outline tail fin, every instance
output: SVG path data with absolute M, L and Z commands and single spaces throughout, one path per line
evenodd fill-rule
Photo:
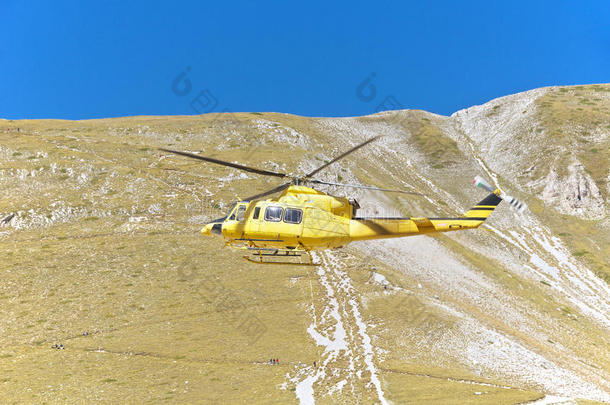
M 411 218 L 412 221 L 416 223 L 420 233 L 443 232 L 478 228 L 489 216 L 502 200 L 495 192 L 490 194 L 476 205 L 470 209 L 462 217 L 438 218 L 432 218 L 428 219 L 429 225 L 423 221 L 427 218 Z
M 489 216 L 502 200 L 496 193 L 500 193 L 498 189 L 490 194 L 488 196 L 473 207 L 468 210 L 464 215 L 465 218 L 475 218 L 479 219 L 483 221 Z

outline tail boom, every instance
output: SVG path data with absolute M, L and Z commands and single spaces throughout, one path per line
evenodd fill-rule
M 497 194 L 498 190 L 496 190 L 469 210 L 462 217 L 420 218 L 413 217 L 395 218 L 354 218 L 350 221 L 349 234 L 351 240 L 366 240 L 410 236 L 414 235 L 436 233 L 478 228 L 489 216 L 502 200 Z

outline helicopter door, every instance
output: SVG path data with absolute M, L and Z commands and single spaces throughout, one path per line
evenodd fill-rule
M 246 219 L 245 233 L 250 237 L 257 237 L 260 232 L 260 224 L 262 219 L 261 206 L 257 206 L 252 209 L 249 209 L 246 213 L 247 221 Z
M 225 221 L 223 225 L 223 234 L 227 235 L 232 238 L 238 238 L 242 237 L 244 231 L 246 210 L 247 206 L 244 204 L 238 204 Z
M 270 205 L 262 208 L 259 214 L 259 234 L 261 239 L 272 240 L 279 240 L 282 226 L 283 210 L 281 206 Z
M 288 207 L 284 209 L 284 214 L 280 231 L 280 236 L 287 246 L 291 246 L 295 247 L 298 246 L 298 239 L 301 235 L 303 230 L 303 210 L 299 208 L 292 208 Z

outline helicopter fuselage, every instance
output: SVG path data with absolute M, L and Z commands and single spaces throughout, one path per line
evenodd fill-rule
M 384 218 L 365 218 L 356 216 L 358 202 L 342 197 L 332 196 L 317 190 L 302 186 L 290 186 L 279 198 L 254 201 L 237 202 L 226 217 L 206 225 L 202 230 L 203 234 L 223 237 L 230 246 L 238 248 L 261 249 L 278 249 L 284 251 L 310 251 L 341 247 L 353 241 L 377 239 L 477 228 L 496 207 L 501 199 L 491 193 L 487 205 L 481 203 L 461 217 L 449 218 L 416 218 L 412 217 Z
M 245 260 L 261 264 L 297 264 L 316 265 L 310 252 L 341 247 L 353 241 L 401 237 L 422 234 L 428 234 L 478 228 L 503 199 L 507 199 L 510 204 L 521 211 L 525 208 L 524 204 L 486 183 L 482 178 L 476 177 L 473 183 L 491 193 L 462 216 L 439 218 L 411 217 L 357 217 L 356 212 L 359 206 L 355 200 L 330 195 L 302 184 L 312 184 L 424 196 L 416 191 L 383 188 L 369 185 L 337 183 L 316 179 L 314 175 L 379 138 L 375 136 L 360 143 L 305 175 L 297 176 L 283 172 L 257 168 L 208 156 L 162 148 L 162 151 L 251 173 L 289 180 L 273 188 L 246 198 L 232 206 L 227 216 L 210 222 L 201 230 L 201 234 L 223 238 L 228 246 L 257 251 L 258 261 L 244 255 Z M 278 262 L 265 260 L 271 257 L 275 259 L 280 256 L 292 258 L 301 256 L 305 253 L 310 258 L 309 263 Z M 283 192 L 278 198 L 264 199 L 261 198 Z

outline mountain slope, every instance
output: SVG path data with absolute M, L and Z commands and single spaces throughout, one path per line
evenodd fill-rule
M 520 403 L 548 395 L 610 402 L 610 266 L 608 207 L 609 181 L 610 85 L 542 88 L 502 98 L 443 117 L 422 111 L 405 110 L 352 118 L 309 118 L 273 113 L 216 114 L 192 117 L 138 117 L 82 121 L 38 120 L 2 121 L 0 156 L 0 216 L 17 215 L 0 228 L 0 245 L 5 257 L 0 294 L 2 305 L 0 368 L 3 376 L 0 393 L 15 400 L 62 402 L 66 398 L 103 400 L 192 402 L 197 401 L 317 402 Z M 320 174 L 322 179 L 365 183 L 385 187 L 412 187 L 426 194 L 424 199 L 359 191 L 346 193 L 357 197 L 365 213 L 376 215 L 458 215 L 484 195 L 469 184 L 473 175 L 482 174 L 506 192 L 527 202 L 531 211 L 519 216 L 502 203 L 482 229 L 432 237 L 425 236 L 353 244 L 341 250 L 317 254 L 322 266 L 315 269 L 253 266 L 218 242 L 195 234 L 202 222 L 220 216 L 233 199 L 276 184 L 273 180 L 158 153 L 157 146 L 188 150 L 270 169 L 304 173 L 361 141 L 381 133 L 385 137 Z M 66 350 L 50 349 L 51 344 L 62 342 Z M 281 359 L 278 366 L 268 365 L 270 357 Z

